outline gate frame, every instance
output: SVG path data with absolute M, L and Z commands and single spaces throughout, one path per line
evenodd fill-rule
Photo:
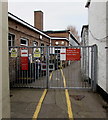
M 97 63 L 98 59 L 98 49 L 96 44 L 95 44 L 91 46 L 14 46 L 8 47 L 11 48 L 46 48 L 46 53 L 47 51 L 46 56 L 46 77 L 47 81 L 46 79 L 47 83 L 46 88 L 48 89 L 52 88 L 49 86 L 49 62 L 50 48 L 88 48 L 86 47 L 90 48 L 89 47 L 91 48 L 91 79 L 92 83 L 91 88 L 94 92 L 97 90 L 97 67 L 98 61 Z M 71 87 L 67 87 L 63 89 L 70 89 L 73 88 L 71 89 L 75 88 L 74 89 L 76 88 L 73 87 L 69 88 Z M 82 88 L 78 88 L 76 89 L 81 89 Z M 84 88 L 82 89 L 86 89 L 88 88 Z M 62 86 L 61 88 L 63 88 Z

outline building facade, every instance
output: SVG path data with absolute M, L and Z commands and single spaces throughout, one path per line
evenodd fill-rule
M 82 26 L 81 35 L 81 44 L 82 46 L 86 46 L 89 45 L 88 41 L 89 43 L 88 38 L 88 25 L 84 25 Z
M 94 0 L 88 0 L 86 6 L 88 9 L 88 18 L 89 30 L 88 28 L 89 34 L 88 32 L 89 37 L 87 39 L 88 44 L 91 45 L 96 44 L 98 47 L 98 59 L 97 76 L 97 84 L 98 88 L 102 90 L 106 93 L 108 93 L 108 68 L 107 70 L 108 66 L 107 67 L 108 63 L 108 51 L 106 47 L 108 45 L 107 38 L 107 32 L 108 34 L 107 26 L 108 22 L 107 15 L 108 8 L 106 0 L 102 0 L 101 2 L 97 2 Z M 85 44 L 84 42 L 83 44 L 84 39 L 83 38 L 82 44 L 86 45 Z M 85 35 L 84 33 L 82 36 Z M 89 38 L 89 42 L 88 40 Z
M 46 34 L 52 37 L 52 41 L 53 40 L 55 39 L 57 40 L 52 42 L 54 43 L 52 44 L 54 44 L 55 41 L 55 44 L 56 46 L 56 42 L 57 42 L 57 45 L 59 44 L 59 46 L 62 45 L 60 46 L 65 46 L 65 45 L 68 46 L 76 46 L 80 45 L 80 44 L 76 38 L 74 36 L 69 30 L 62 30 L 58 31 L 45 31 Z M 59 37 L 60 39 L 58 42 L 57 41 L 58 40 Z M 64 43 L 63 41 L 64 39 Z M 57 39 L 56 39 L 56 38 L 57 38 Z M 63 45 L 63 44 L 64 44 L 64 45 Z
M 50 36 L 47 35 L 34 27 L 24 21 L 19 18 L 15 16 L 10 13 L 8 15 L 10 16 L 8 16 L 9 32 L 9 46 L 23 46 L 21 45 L 26 46 L 41 46 L 41 45 L 45 46 L 49 46 L 50 44 Z

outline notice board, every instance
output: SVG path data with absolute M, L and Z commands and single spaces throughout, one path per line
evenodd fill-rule
M 20 60 L 21 64 L 20 62 L 21 66 L 21 70 L 28 70 L 28 57 L 21 57 Z
M 80 49 L 76 48 L 70 48 L 66 49 L 66 60 L 75 61 L 79 61 L 80 59 Z

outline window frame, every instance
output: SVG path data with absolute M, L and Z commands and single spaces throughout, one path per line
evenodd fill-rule
M 28 42 L 29 44 L 29 39 L 25 38 L 20 38 L 20 45 L 23 46 L 28 46 L 29 45 Z M 21 40 L 25 40 L 26 42 L 26 44 L 21 44 Z
M 15 45 L 15 36 L 16 38 L 15 34 L 9 32 L 8 35 L 8 46 L 11 47 Z M 11 36 L 11 40 L 9 40 L 9 34 Z M 9 46 L 9 41 L 11 41 L 11 46 Z M 12 36 L 14 36 L 14 39 L 12 39 Z
M 33 41 L 33 46 L 38 46 L 38 42 L 37 41 Z M 35 42 L 36 44 L 37 45 L 34 44 Z

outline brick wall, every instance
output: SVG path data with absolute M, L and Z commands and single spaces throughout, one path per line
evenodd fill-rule
M 39 46 L 40 46 L 41 42 L 44 43 L 45 47 L 46 45 L 50 45 L 50 39 L 44 36 L 43 36 L 41 40 L 40 38 L 40 34 L 36 32 L 31 29 L 26 27 L 27 26 L 22 25 L 15 21 L 9 18 L 9 24 L 8 22 L 9 26 L 9 33 L 11 33 L 15 35 L 15 46 L 19 46 L 20 44 L 20 38 L 27 38 L 28 40 L 28 45 L 31 46 L 33 45 L 33 41 L 37 41 Z
M 49 36 L 54 37 L 64 37 L 69 38 L 69 33 L 67 32 L 61 32 L 63 33 L 59 32 L 61 33 L 47 33 Z

